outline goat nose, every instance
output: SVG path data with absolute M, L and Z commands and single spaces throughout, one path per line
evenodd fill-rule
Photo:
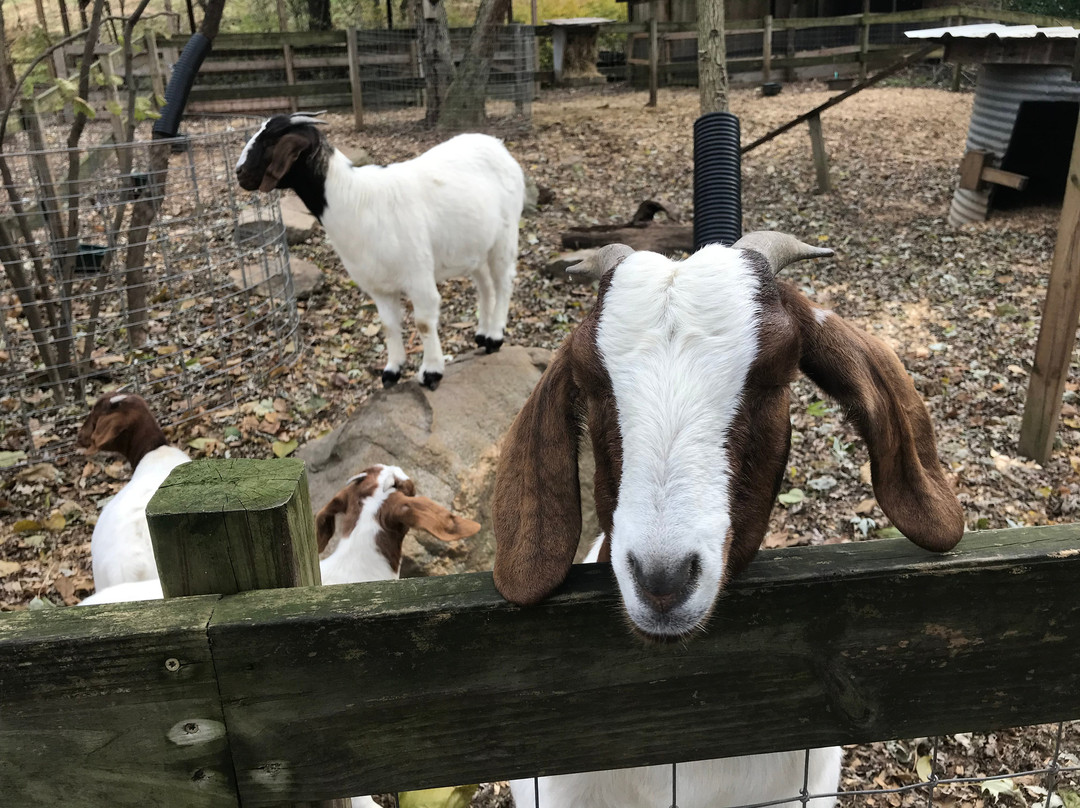
M 630 568 L 639 594 L 660 612 L 666 612 L 676 608 L 688 598 L 700 575 L 700 558 L 695 552 L 673 562 L 644 565 L 631 553 L 629 557 Z

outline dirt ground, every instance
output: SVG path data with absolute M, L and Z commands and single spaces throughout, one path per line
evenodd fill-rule
M 818 196 L 805 126 L 796 128 L 744 157 L 744 230 L 778 229 L 836 249 L 836 257 L 786 270 L 813 299 L 887 340 L 900 356 L 932 412 L 941 456 L 954 476 L 970 529 L 1073 522 L 1080 507 L 1080 416 L 1073 365 L 1055 451 L 1044 467 L 1018 457 L 1016 446 L 1059 214 L 1055 207 L 1023 208 L 956 231 L 945 220 L 964 144 L 973 96 L 934 89 L 889 87 L 864 91 L 822 117 L 835 191 Z M 520 261 L 507 342 L 554 348 L 590 308 L 595 292 L 538 272 L 560 249 L 558 233 L 570 226 L 625 221 L 644 198 L 658 199 L 688 214 L 692 209 L 692 125 L 698 106 L 696 90 L 662 90 L 657 109 L 644 108 L 645 94 L 633 92 L 552 92 L 535 104 L 532 131 L 498 131 L 529 174 L 554 197 L 522 225 Z M 269 457 L 271 441 L 310 441 L 339 424 L 376 388 L 383 357 L 374 306 L 349 282 L 330 249 L 317 238 L 296 251 L 323 267 L 329 283 L 302 305 L 303 358 L 293 372 L 277 377 L 262 398 L 212 416 L 170 437 L 193 455 Z M 22 475 L 5 474 L 0 499 L 0 610 L 75 603 L 92 590 L 88 543 L 98 507 L 127 479 L 129 471 L 113 458 L 92 458 Z M 833 543 L 888 535 L 890 527 L 864 477 L 867 457 L 855 432 L 810 383 L 798 381 L 792 409 L 794 436 L 783 505 L 776 505 L 765 547 Z M 944 738 L 936 748 L 937 777 L 986 776 L 1044 768 L 1052 758 L 1054 727 Z M 849 748 L 846 758 L 843 788 L 900 788 L 920 781 L 916 763 L 932 751 L 927 738 Z M 787 85 L 776 98 L 737 90 L 732 99 L 745 143 L 830 97 L 821 85 Z M 439 135 L 382 123 L 356 135 L 347 116 L 331 115 L 330 139 L 339 147 L 363 146 L 378 163 L 408 158 L 439 141 Z M 445 283 L 441 336 L 450 357 L 473 350 L 474 294 L 468 282 Z M 933 803 L 969 806 L 1038 804 L 1043 779 L 1015 777 L 996 795 L 972 786 L 938 786 Z M 923 790 L 847 798 L 845 804 L 901 806 L 927 800 Z M 1059 764 L 1077 766 L 1080 730 L 1068 725 Z M 505 789 L 487 789 L 475 805 L 506 805 Z M 1067 808 L 1080 807 L 1074 784 L 1064 800 Z M 39 525 L 16 533 L 17 521 Z M 421 346 L 412 333 L 414 359 Z

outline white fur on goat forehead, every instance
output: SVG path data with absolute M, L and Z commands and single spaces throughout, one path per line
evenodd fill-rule
M 234 170 L 238 172 L 245 162 L 250 151 L 254 143 L 265 130 L 271 118 L 267 118 L 263 123 L 258 130 L 246 143 L 239 157 Z
M 604 298 L 596 339 L 601 359 L 609 375 L 616 400 L 624 455 L 623 475 L 618 508 L 633 507 L 635 501 L 658 503 L 656 486 L 677 485 L 679 475 L 690 474 L 688 482 L 726 492 L 729 465 L 724 440 L 740 404 L 746 377 L 758 353 L 760 277 L 737 250 L 709 247 L 678 263 L 652 253 L 635 253 L 615 270 Z

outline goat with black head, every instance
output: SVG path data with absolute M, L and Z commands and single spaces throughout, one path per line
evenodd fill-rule
M 357 166 L 329 144 L 317 126 L 323 122 L 309 113 L 271 116 L 246 145 L 235 168 L 240 186 L 247 190 L 293 189 L 317 218 L 351 278 L 375 301 L 385 330 L 388 358 L 382 377 L 385 386 L 398 382 L 406 356 L 402 338 L 402 293 L 410 298 L 425 352 L 419 374 L 421 383 L 434 390 L 442 379 L 445 363 L 438 335 L 440 296 L 436 283 L 455 276 L 469 275 L 476 285 L 478 304 L 477 344 L 490 354 L 502 346 L 516 267 L 519 222 L 524 202 L 524 173 L 499 139 L 480 134 L 460 134 L 411 160 L 384 166 Z
M 605 539 L 597 557 L 612 563 L 626 612 L 638 633 L 666 641 L 686 635 L 705 622 L 724 584 L 748 565 L 762 542 L 790 450 L 789 385 L 799 369 L 844 407 L 869 449 L 874 489 L 880 506 L 901 532 L 917 545 L 936 552 L 951 549 L 964 533 L 964 514 L 941 469 L 929 414 L 895 353 L 880 340 L 857 329 L 773 276 L 791 261 L 832 254 L 781 233 L 751 233 L 730 248 L 712 244 L 681 262 L 619 245 L 602 249 L 589 267 L 601 278 L 597 305 L 563 344 L 509 431 L 498 469 L 492 517 L 496 537 L 495 584 L 508 600 L 525 605 L 542 600 L 563 581 L 574 558 L 581 526 L 577 450 L 583 424 L 587 424 L 596 459 L 595 490 L 597 513 Z

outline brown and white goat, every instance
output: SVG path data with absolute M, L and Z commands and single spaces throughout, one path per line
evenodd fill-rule
M 723 585 L 748 565 L 761 543 L 783 477 L 790 446 L 789 385 L 799 369 L 844 407 L 869 449 L 874 489 L 880 506 L 900 531 L 916 544 L 931 551 L 948 551 L 963 537 L 964 514 L 941 469 L 929 414 L 895 353 L 880 340 L 851 326 L 835 313 L 815 306 L 792 285 L 773 278 L 789 262 L 832 253 L 779 233 L 753 233 L 729 247 L 709 245 L 682 262 L 620 246 L 605 248 L 597 257 L 601 279 L 597 305 L 565 341 L 510 429 L 499 463 L 492 513 L 497 545 L 494 573 L 497 589 L 510 601 L 526 605 L 542 600 L 563 581 L 575 556 L 581 524 L 577 455 L 583 423 L 587 424 L 596 457 L 595 492 L 598 517 L 606 539 L 598 558 L 611 561 L 625 608 L 634 627 L 647 638 L 670 639 L 686 635 L 705 622 Z
M 416 495 L 414 484 L 399 467 L 375 465 L 355 476 L 320 510 L 315 520 L 319 553 L 329 552 L 320 562 L 323 585 L 394 579 L 399 578 L 403 540 L 411 527 L 421 529 L 441 540 L 449 542 L 468 537 L 479 531 L 480 525 L 472 520 L 456 516 L 428 498 Z
M 170 445 L 145 400 L 136 394 L 116 393 L 103 395 L 94 405 L 79 431 L 77 443 L 86 453 L 113 452 L 123 455 L 131 465 L 133 472 L 131 479 L 102 509 L 92 535 L 91 550 L 95 588 L 99 591 L 117 585 L 157 579 L 158 574 L 145 513 L 146 505 L 174 467 L 190 461 L 186 453 Z

